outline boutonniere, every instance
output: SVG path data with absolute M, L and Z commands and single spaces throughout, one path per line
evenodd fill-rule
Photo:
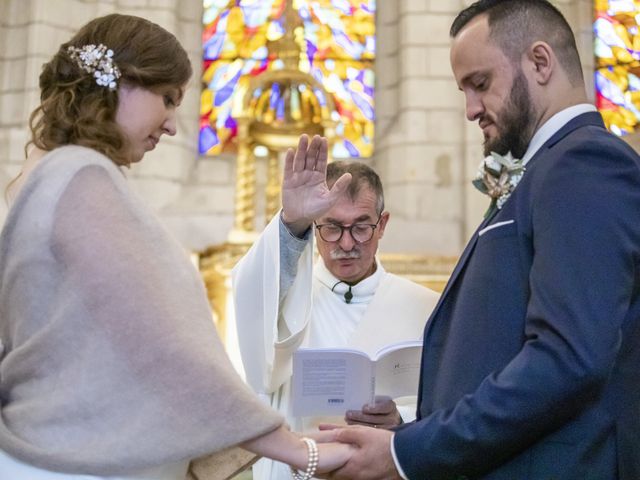
M 523 176 L 525 169 L 521 159 L 514 159 L 510 152 L 504 156 L 492 152 L 481 163 L 477 174 L 472 183 L 479 190 L 491 198 L 491 203 L 486 215 L 495 207 L 500 210 L 509 197 Z

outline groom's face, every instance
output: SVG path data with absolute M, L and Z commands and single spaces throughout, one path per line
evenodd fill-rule
M 477 121 L 484 137 L 484 151 L 486 156 L 492 151 L 504 155 L 510 151 L 516 158 L 522 158 L 530 139 L 535 118 L 535 107 L 532 101 L 526 77 L 520 65 L 513 63 L 490 37 L 488 23 L 486 17 L 480 16 L 473 20 L 460 31 L 453 41 L 451 49 L 451 61 L 452 69 L 460 90 L 464 92 L 466 103 L 466 115 L 469 121 Z
M 510 151 L 515 158 L 522 158 L 527 148 L 530 138 L 530 132 L 534 118 L 534 112 L 526 79 L 521 69 L 519 69 L 512 83 L 509 96 L 501 109 L 495 116 L 496 135 L 492 136 L 485 136 L 484 145 L 484 155 L 488 156 L 492 151 L 505 156 Z M 481 116 L 478 122 L 482 123 L 485 120 Z M 486 116 L 490 117 L 488 111 Z

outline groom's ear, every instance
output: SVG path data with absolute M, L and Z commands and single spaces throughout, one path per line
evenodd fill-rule
M 526 53 L 525 63 L 525 67 L 533 80 L 540 85 L 545 85 L 550 81 L 553 71 L 557 65 L 557 61 L 552 48 L 545 42 L 541 41 L 537 41 L 530 46 Z

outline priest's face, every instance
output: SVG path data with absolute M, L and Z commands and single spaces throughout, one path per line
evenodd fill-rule
M 316 225 L 332 225 L 346 227 L 356 224 L 363 225 L 375 225 L 371 239 L 362 243 L 358 243 L 351 234 L 349 228 L 343 229 L 341 238 L 336 241 L 325 241 L 320 235 L 316 227 L 316 238 L 319 252 L 328 270 L 339 280 L 353 285 L 375 272 L 376 267 L 375 258 L 379 241 L 382 237 L 390 214 L 386 211 L 379 215 L 376 208 L 377 204 L 377 198 L 374 191 L 364 185 L 353 200 L 346 193 L 342 195 L 336 204 L 324 215 L 316 221 Z

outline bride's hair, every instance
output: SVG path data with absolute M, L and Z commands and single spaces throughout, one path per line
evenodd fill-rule
M 192 69 L 187 54 L 174 35 L 158 25 L 140 17 L 116 14 L 112 14 L 92 20 L 78 31 L 71 40 L 61 45 L 54 57 L 44 65 L 39 81 L 41 93 L 41 103 L 30 116 L 31 138 L 24 151 L 32 144 L 43 150 L 50 151 L 57 147 L 70 144 L 82 145 L 103 153 L 118 165 L 128 165 L 130 161 L 127 155 L 127 140 L 116 122 L 116 114 L 119 96 L 119 88 L 122 84 L 145 88 L 158 93 L 183 87 L 191 77 Z M 114 89 L 97 83 L 94 74 L 83 69 L 83 62 L 70 54 L 69 47 L 80 49 L 89 45 L 102 45 L 113 51 L 112 62 L 119 70 L 121 75 Z

